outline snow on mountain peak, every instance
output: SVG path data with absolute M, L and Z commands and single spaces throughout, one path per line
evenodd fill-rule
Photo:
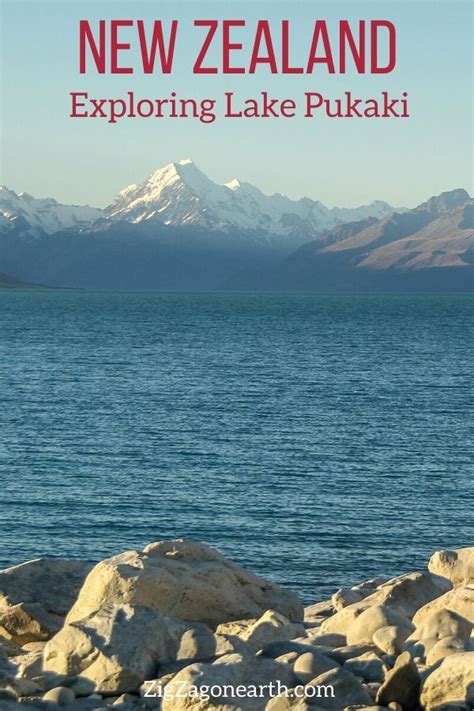
M 227 183 L 225 183 L 225 187 L 229 188 L 231 190 L 235 190 L 240 189 L 241 185 L 240 181 L 236 178 L 233 179 Z
M 64 205 L 51 198 L 36 199 L 27 192 L 18 193 L 2 185 L 0 191 L 0 215 L 7 220 L 10 228 L 21 222 L 23 226 L 22 231 L 35 237 L 44 232 L 49 234 L 73 227 L 81 227 L 103 216 L 102 210 L 88 206 Z M 5 224 L 2 220 L 2 227 L 5 228 Z
M 190 158 L 169 163 L 153 172 L 142 184 L 130 186 L 119 192 L 114 202 L 106 211 L 110 219 L 122 219 L 137 223 L 146 220 L 156 220 L 166 225 L 195 225 L 211 230 L 250 230 L 278 236 L 294 236 L 305 239 L 352 219 L 361 219 L 357 209 L 341 210 L 337 208 L 329 209 L 319 202 L 306 197 L 295 201 L 282 194 L 265 195 L 259 188 L 235 178 L 222 185 L 216 184 L 205 175 Z M 382 211 L 380 202 L 362 209 L 363 217 L 372 212 L 378 216 Z
M 62 205 L 51 198 L 37 199 L 26 193 L 17 194 L 5 187 L 0 187 L 0 215 L 9 222 L 9 228 L 20 225 L 25 234 L 37 235 L 45 232 L 49 234 L 72 227 L 82 227 L 100 218 L 136 223 L 144 221 L 156 222 L 166 226 L 195 226 L 211 231 L 239 233 L 255 233 L 255 239 L 289 238 L 293 243 L 299 243 L 346 222 L 355 221 L 371 216 L 379 218 L 394 210 L 387 204 L 376 200 L 372 205 L 349 209 L 339 208 L 328 208 L 320 202 L 306 197 L 295 201 L 280 193 L 268 195 L 252 184 L 235 179 L 223 184 L 217 184 L 207 177 L 189 157 L 156 169 L 143 182 L 129 185 L 118 193 L 112 205 L 102 211 L 94 208 Z M 0 220 L 0 225 L 4 230 L 4 220 Z
M 215 184 L 189 159 L 185 159 L 178 162 L 172 162 L 154 171 L 143 183 L 136 185 L 131 185 L 119 192 L 114 202 L 107 210 L 108 217 L 115 219 L 124 219 L 135 223 L 151 219 L 158 219 L 165 224 L 202 224 L 208 221 L 203 219 L 201 214 L 206 206 L 199 204 L 201 200 L 219 201 L 221 192 L 224 188 Z

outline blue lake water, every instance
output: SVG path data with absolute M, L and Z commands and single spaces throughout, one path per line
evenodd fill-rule
M 187 536 L 209 543 L 256 572 L 297 590 L 307 602 L 321 599 L 342 584 L 356 583 L 373 576 L 397 574 L 421 567 L 436 548 L 473 544 L 474 493 L 468 425 L 472 348 L 472 298 L 464 296 L 356 296 L 208 294 L 161 294 L 2 290 L 0 300 L 0 568 L 42 555 L 97 559 L 162 538 Z

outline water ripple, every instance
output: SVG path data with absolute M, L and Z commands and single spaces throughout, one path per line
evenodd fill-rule
M 468 297 L 344 297 L 297 295 L 126 294 L 122 293 L 0 291 L 0 567 L 41 555 L 83 557 L 93 560 L 164 537 L 187 536 L 205 541 L 261 574 L 298 590 L 307 601 L 322 598 L 339 585 L 420 568 L 435 548 L 473 544 L 474 487 L 470 467 L 472 453 L 468 421 L 471 388 L 472 299 Z

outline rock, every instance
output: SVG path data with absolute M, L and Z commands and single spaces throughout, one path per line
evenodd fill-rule
M 367 682 L 381 682 L 384 680 L 385 676 L 388 671 L 388 667 L 384 663 L 374 652 L 368 652 L 361 655 L 347 660 L 344 664 L 344 669 L 363 679 Z
M 402 652 L 404 643 L 410 632 L 410 628 L 406 626 L 389 625 L 377 629 L 373 635 L 373 643 L 383 652 L 388 655 L 398 656 Z
M 417 641 L 410 640 L 408 639 L 404 645 L 404 651 L 408 651 L 414 660 L 421 663 L 426 659 L 426 657 L 432 648 L 436 644 L 438 640 L 434 639 L 429 639 Z
M 463 585 L 474 583 L 474 547 L 468 547 L 452 550 L 442 550 L 434 553 L 429 562 L 428 567 L 429 571 L 433 573 L 448 579 L 454 586 Z
M 9 686 L 12 690 L 13 689 L 18 697 L 29 697 L 34 696 L 43 692 L 44 690 L 40 684 L 33 680 L 17 678 L 15 677 L 10 681 Z
M 162 704 L 163 711 L 185 711 L 189 709 L 196 711 L 203 711 L 210 708 L 237 711 L 264 711 L 266 704 L 274 694 L 269 693 L 268 685 L 273 684 L 275 689 L 278 683 L 289 688 L 294 686 L 295 681 L 291 668 L 267 658 L 249 656 L 245 659 L 236 655 L 220 658 L 216 664 L 197 663 L 187 666 L 166 685 Z M 266 688 L 264 697 L 255 697 L 247 692 L 251 686 L 257 687 L 257 693 L 261 686 Z M 198 689 L 198 699 L 191 697 L 194 688 Z M 237 692 L 238 687 L 245 687 L 240 699 Z M 212 688 L 219 694 L 210 700 Z
M 334 649 L 328 649 L 326 654 L 340 663 L 343 664 L 349 659 L 360 656 L 367 653 L 377 653 L 377 648 L 373 645 L 355 645 L 349 646 L 348 645 Z
M 332 596 L 331 601 L 335 609 L 338 611 L 351 604 L 359 602 L 374 592 L 381 585 L 386 582 L 387 578 L 376 578 L 349 588 L 341 588 Z
M 381 682 L 373 682 L 367 681 L 369 682 L 365 682 L 365 686 L 367 689 L 372 699 L 375 700 L 378 690 L 381 686 Z
M 408 652 L 403 652 L 397 659 L 393 668 L 388 673 L 376 696 L 376 702 L 382 705 L 387 705 L 392 702 L 397 702 L 401 704 L 404 709 L 409 709 L 416 708 L 418 704 L 419 691 L 421 680 L 420 675 L 416 666 Z
M 121 696 L 116 699 L 112 705 L 115 706 L 131 705 L 132 703 L 134 706 L 137 700 L 137 697 L 129 694 L 122 694 Z
M 10 681 L 12 677 L 15 673 L 15 660 L 10 659 L 10 658 L 0 645 L 0 688 L 5 685 Z
M 84 698 L 78 699 L 72 704 L 66 707 L 66 711 L 119 711 L 143 711 L 135 705 L 122 705 L 114 708 L 109 701 L 110 696 L 103 700 L 101 696 L 97 697 L 91 696 Z M 56 711 L 56 707 L 48 706 L 47 711 Z
M 447 637 L 454 636 L 466 640 L 470 638 L 473 626 L 471 622 L 457 613 L 447 609 L 434 610 L 425 615 L 417 626 L 414 632 L 410 635 L 409 640 L 422 640 L 433 639 L 438 640 Z
M 316 618 L 327 617 L 333 614 L 335 610 L 331 599 L 315 603 L 304 608 L 304 622 L 311 622 Z
M 235 637 L 235 642 L 221 635 L 216 635 L 205 625 L 193 625 L 166 617 L 148 607 L 125 605 L 108 605 L 98 612 L 83 620 L 66 624 L 58 634 L 47 643 L 43 656 L 43 671 L 78 677 L 77 685 L 73 687 L 79 695 L 95 692 L 109 694 L 135 693 L 144 680 L 156 678 L 158 665 L 169 661 L 203 659 L 243 647 Z
M 207 626 L 196 623 L 182 633 L 176 657 L 177 661 L 181 662 L 185 660 L 204 660 L 222 656 L 222 655 L 239 651 L 245 653 L 247 646 L 237 638 L 213 633 Z
M 448 704 L 459 704 L 474 705 L 474 652 L 466 652 L 445 657 L 439 666 L 434 669 L 424 680 L 421 692 L 421 704 L 428 711 L 439 708 Z
M 293 642 L 297 644 L 309 645 L 313 648 L 317 646 L 312 642 L 312 638 L 307 635 L 307 632 L 304 636 L 298 637 L 293 638 Z
M 0 688 L 8 683 L 14 673 L 13 665 L 11 665 L 7 657 L 3 655 L 0 655 Z
M 8 658 L 12 658 L 24 654 L 24 649 L 18 645 L 6 639 L 0 637 L 0 657 L 4 655 Z
M 310 639 L 311 643 L 320 646 L 331 648 L 336 648 L 341 647 L 346 645 L 346 639 L 345 635 L 334 633 L 318 634 L 311 634 L 311 631 L 308 631 L 308 639 Z
M 388 626 L 397 626 L 407 631 L 407 636 L 414 629 L 408 618 L 404 617 L 396 610 L 388 606 L 376 605 L 367 609 L 352 623 L 347 632 L 347 642 L 349 645 L 366 644 L 372 644 L 375 632 L 379 629 Z
M 98 563 L 84 579 L 89 565 L 81 562 L 38 560 L 0 572 L 0 683 L 16 692 L 22 703 L 45 709 L 48 702 L 71 711 L 94 711 L 105 708 L 178 710 L 267 711 L 375 708 L 409 711 L 418 707 L 421 682 L 427 711 L 466 710 L 472 702 L 474 683 L 470 669 L 474 664 L 471 636 L 474 619 L 474 585 L 472 581 L 472 548 L 437 552 L 430 561 L 430 571 L 407 574 L 387 581 L 374 580 L 338 591 L 332 599 L 304 608 L 295 595 L 250 573 L 207 546 L 184 540 L 151 543 L 143 552 L 130 551 Z M 248 694 L 214 699 L 208 687 L 268 687 L 265 696 Z M 165 699 L 149 698 L 143 692 L 144 680 L 155 679 L 163 688 Z M 199 688 L 202 699 L 175 693 L 182 684 Z M 294 688 L 305 683 L 310 698 L 298 699 Z M 275 694 L 267 685 L 290 688 L 288 696 Z
M 75 695 L 73 691 L 69 688 L 63 687 L 57 687 L 50 690 L 43 695 L 43 701 L 46 701 L 54 703 L 61 707 L 64 707 L 68 705 L 73 703 L 75 699 Z
M 448 580 L 427 572 L 414 572 L 394 578 L 379 586 L 376 591 L 365 598 L 355 606 L 369 607 L 382 605 L 394 608 L 404 616 L 411 618 L 418 609 L 447 592 L 452 586 Z
M 449 610 L 456 613 L 465 618 L 474 624 L 474 585 L 468 585 L 462 586 L 460 585 L 433 601 L 428 603 L 419 609 L 413 618 L 413 622 L 417 627 L 433 612 L 443 610 Z
M 339 668 L 339 664 L 335 661 L 317 652 L 306 652 L 298 657 L 293 665 L 293 670 L 297 678 L 301 684 L 306 684 L 319 675 L 330 670 Z
M 288 619 L 279 613 L 272 610 L 267 610 L 260 618 L 249 625 L 241 628 L 234 628 L 232 623 L 227 623 L 223 625 L 219 625 L 216 630 L 217 634 L 223 631 L 240 637 L 245 642 L 250 650 L 256 652 L 272 642 L 284 641 L 293 639 L 305 634 L 305 629 L 300 623 L 290 623 Z
M 297 642 L 294 640 L 272 642 L 264 646 L 258 655 L 274 659 L 288 653 L 295 652 L 299 655 L 309 651 L 314 651 L 315 647 L 311 645 L 308 638 L 306 643 Z
M 30 642 L 44 641 L 52 637 L 62 626 L 63 618 L 46 611 L 44 607 L 38 603 L 20 603 L 0 610 L 0 636 L 20 646 Z
M 0 608 L 4 609 L 22 603 L 39 603 L 47 612 L 64 617 L 72 606 L 91 566 L 88 562 L 77 560 L 49 559 L 37 559 L 0 571 Z
M 42 651 L 32 651 L 24 654 L 14 660 L 17 666 L 16 677 L 21 678 L 34 679 L 41 674 L 43 666 Z
M 17 703 L 17 696 L 16 694 L 13 690 L 4 688 L 0 688 L 0 702 L 6 703 L 7 702 Z
M 335 711 L 339 711 L 347 705 L 367 706 L 372 704 L 372 700 L 369 693 L 363 686 L 358 678 L 343 668 L 337 668 L 324 673 L 312 680 L 308 686 L 319 688 L 319 695 L 314 697 L 319 708 L 324 709 L 331 709 Z
M 200 543 L 184 540 L 158 542 L 148 545 L 143 552 L 130 551 L 101 562 L 89 573 L 76 602 L 67 618 L 68 623 L 81 619 L 100 609 L 106 604 L 125 603 L 149 607 L 165 615 L 169 615 L 183 620 L 204 622 L 212 626 L 235 620 L 260 617 L 266 610 L 272 609 L 284 615 L 293 623 L 303 620 L 303 607 L 296 595 L 245 570 L 216 551 Z
M 374 592 L 375 588 L 371 588 L 365 595 L 362 591 L 358 591 L 354 588 L 340 588 L 333 595 L 331 599 L 335 610 L 338 611 L 351 604 L 359 602 L 372 592 Z
M 404 645 L 405 649 L 411 652 L 412 656 L 418 656 L 422 658 L 427 658 L 433 648 L 437 645 L 438 641 L 444 638 L 455 638 L 467 641 L 470 637 L 472 629 L 472 624 L 467 620 L 456 613 L 446 609 L 430 611 L 423 619 L 412 634 L 408 637 Z M 446 654 L 442 653 L 445 647 L 441 645 L 431 657 L 432 661 L 437 655 L 439 660 L 451 652 L 449 647 L 446 647 Z M 469 651 L 469 647 L 463 644 L 459 650 L 459 644 L 456 651 Z
M 435 665 L 440 660 L 450 655 L 474 650 L 474 645 L 471 645 L 470 640 L 468 640 L 453 636 L 447 636 L 436 641 L 434 645 L 431 646 L 426 656 L 426 663 L 428 667 Z
M 289 664 L 293 665 L 296 660 L 300 655 L 297 651 L 292 651 L 274 658 L 276 662 L 282 663 Z
M 220 634 L 232 635 L 242 637 L 246 634 L 249 628 L 253 626 L 257 622 L 259 618 L 249 618 L 251 619 L 240 620 L 236 620 L 229 622 L 220 623 L 216 628 L 215 631 Z
M 323 622 L 320 627 L 321 633 L 336 633 L 346 635 L 349 628 L 356 619 L 365 609 L 364 607 L 355 606 L 352 606 L 344 608 Z
M 265 707 L 265 711 L 318 711 L 321 707 L 315 705 L 310 701 L 304 698 L 301 698 L 301 694 L 296 694 L 293 690 L 289 690 L 289 692 L 272 698 Z
M 303 624 L 307 632 L 311 631 L 315 632 L 320 630 L 320 627 L 323 622 L 329 618 L 326 616 L 318 616 L 311 620 L 304 621 Z
M 304 626 L 307 631 L 312 631 L 314 632 L 319 631 L 322 622 L 326 620 L 327 616 L 317 616 L 311 620 L 302 621 Z
M 27 643 L 22 645 L 22 651 L 23 653 L 28 652 L 42 652 L 46 644 L 46 641 L 35 641 L 37 642 L 33 642 Z
M 75 561 L 55 559 L 37 559 L 0 571 L 0 636 L 19 644 L 48 639 L 61 627 L 64 616 L 72 605 L 91 566 L 83 561 Z

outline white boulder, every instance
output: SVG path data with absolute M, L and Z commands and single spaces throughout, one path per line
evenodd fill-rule
M 439 661 L 452 654 L 458 654 L 474 650 L 474 644 L 469 640 L 463 639 L 453 636 L 448 636 L 440 639 L 431 647 L 426 657 L 426 663 L 428 667 L 432 667 Z
M 145 679 L 157 678 L 158 665 L 177 660 L 207 659 L 240 649 L 239 640 L 215 634 L 206 625 L 190 624 L 167 617 L 147 607 L 125 605 L 107 605 L 100 611 L 82 620 L 68 623 L 45 646 L 43 654 L 43 672 L 78 678 L 78 683 L 74 688 L 83 695 L 95 692 L 110 695 L 137 691 Z
M 321 653 L 316 651 L 308 651 L 297 658 L 293 665 L 294 672 L 301 684 L 306 684 L 319 675 L 330 670 L 339 668 L 339 665 L 336 661 Z
M 111 603 L 127 603 L 148 607 L 164 614 L 184 620 L 202 622 L 215 626 L 222 622 L 260 617 L 265 611 L 272 609 L 297 622 L 303 620 L 303 607 L 296 595 L 245 570 L 216 551 L 200 543 L 184 540 L 158 542 L 148 545 L 143 552 L 129 551 L 103 561 L 94 567 L 88 576 L 72 609 L 67 618 L 68 623 L 81 619 Z
M 410 636 L 408 640 L 421 640 L 434 639 L 439 640 L 445 637 L 454 636 L 466 640 L 470 638 L 473 626 L 469 620 L 455 612 L 449 609 L 433 609 L 424 615 L 414 631 Z
M 191 664 L 178 673 L 165 687 L 165 693 L 162 703 L 162 711 L 204 711 L 210 709 L 225 711 L 263 711 L 272 696 L 275 696 L 279 684 L 290 689 L 296 684 L 290 665 L 279 663 L 271 659 L 260 657 L 252 657 L 244 658 L 238 655 L 229 655 L 212 664 L 206 663 Z M 269 684 L 273 684 L 273 695 L 269 687 Z
M 357 606 L 370 607 L 376 605 L 389 606 L 396 609 L 402 614 L 410 618 L 415 614 L 418 609 L 447 592 L 452 586 L 450 582 L 445 579 L 424 571 L 405 574 L 389 580 L 378 587 L 376 591 L 364 598 Z
M 474 546 L 450 550 L 442 550 L 434 553 L 429 562 L 428 569 L 433 573 L 446 578 L 455 586 L 474 583 Z
M 92 567 L 90 563 L 78 560 L 48 559 L 44 558 L 29 561 L 0 571 L 0 609 L 5 609 L 20 603 L 38 603 L 47 611 L 58 616 L 64 617 L 72 606 L 75 600 L 87 574 Z
M 272 642 L 276 642 L 290 640 L 305 635 L 305 629 L 301 623 L 292 623 L 283 615 L 273 610 L 267 610 L 259 619 L 252 621 L 248 624 L 243 621 L 236 623 L 225 623 L 218 626 L 216 630 L 217 633 L 232 634 L 243 640 L 251 651 L 256 652 Z
M 413 622 L 417 627 L 430 615 L 436 611 L 449 610 L 465 618 L 474 625 L 474 585 L 468 585 L 464 586 L 460 585 L 434 600 L 428 603 L 419 609 L 413 618 Z
M 421 704 L 427 711 L 431 711 L 450 704 L 456 705 L 465 704 L 468 708 L 474 706 L 474 651 L 447 656 L 425 679 L 421 691 Z
M 389 626 L 395 626 L 407 630 L 408 635 L 414 628 L 409 619 L 391 607 L 383 605 L 375 605 L 368 608 L 360 615 L 356 619 L 349 628 L 347 634 L 347 641 L 348 645 L 357 645 L 372 644 L 375 633 L 381 628 Z

